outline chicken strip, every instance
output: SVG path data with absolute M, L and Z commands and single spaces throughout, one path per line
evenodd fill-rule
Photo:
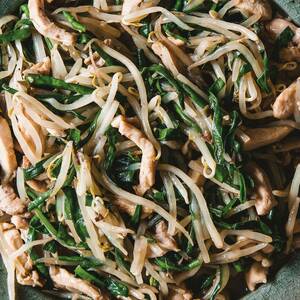
M 251 162 L 246 165 L 245 169 L 254 181 L 254 188 L 255 190 L 252 196 L 255 200 L 255 207 L 258 215 L 265 215 L 269 213 L 269 212 L 277 203 L 272 193 L 272 188 L 268 177 L 262 169 L 254 162 Z
M 136 193 L 141 196 L 150 188 L 154 185 L 155 181 L 155 174 L 156 166 L 155 162 L 156 152 L 154 147 L 152 144 L 145 136 L 141 131 L 126 121 L 125 117 L 120 115 L 113 120 L 111 126 L 119 129 L 120 134 L 125 136 L 129 139 L 133 141 L 142 151 L 142 155 L 140 171 L 139 178 L 139 185 L 135 187 Z
M 0 154 L 1 152 L 0 159 L 0 163 L 2 171 L 3 179 L 4 184 L 6 182 L 10 179 L 17 168 L 17 163 L 14 148 L 13 141 L 10 128 L 9 127 L 8 123 L 5 118 L 0 117 Z
M 248 128 L 244 130 L 244 133 L 250 138 L 246 140 L 241 140 L 241 142 L 245 151 L 249 151 L 257 149 L 264 146 L 272 144 L 281 140 L 287 136 L 292 130 L 293 132 L 293 128 L 285 126 L 273 126 L 275 127 L 259 128 Z
M 24 251 L 21 255 L 16 258 L 16 275 L 18 283 L 25 285 L 29 285 L 34 287 L 37 286 L 42 287 L 43 283 L 40 279 L 37 271 L 33 270 L 33 264 L 31 259 L 29 255 Z M 11 224 L 3 223 L 1 226 L 5 240 L 9 247 L 10 254 L 18 250 L 24 244 L 19 231 Z
M 256 287 L 257 284 L 262 283 L 266 283 L 267 281 L 267 277 L 268 269 L 262 266 L 260 263 L 256 262 L 254 263 L 253 263 L 249 271 L 245 275 L 247 286 L 250 291 L 254 291 Z
M 112 200 L 114 205 L 121 211 L 126 213 L 133 217 L 134 214 L 136 209 L 136 205 L 130 201 L 124 198 L 117 197 Z M 142 219 L 147 217 L 148 215 L 152 213 L 152 209 L 142 206 L 142 213 L 141 217 Z
M 30 14 L 30 17 L 33 22 L 34 26 L 39 33 L 44 36 L 59 42 L 67 46 L 70 46 L 76 43 L 76 36 L 59 27 L 53 22 L 48 18 L 45 12 L 45 0 L 28 0 L 28 6 Z
M 275 118 L 282 119 L 286 119 L 293 115 L 293 114 L 295 110 L 295 105 L 300 105 L 296 103 L 296 82 L 294 82 L 287 88 L 282 92 L 280 94 L 276 99 L 273 106 L 273 114 Z
M 261 16 L 261 20 L 265 20 L 263 21 L 270 20 L 272 17 L 272 9 L 270 3 L 266 0 L 240 0 L 240 2 L 235 6 L 238 8 L 244 13 L 247 15 L 255 15 L 259 14 Z
M 10 185 L 6 184 L 7 185 L 0 185 L 0 210 L 1 210 L 10 215 L 14 215 L 21 214 L 25 212 L 26 206 L 24 202 L 16 195 L 13 189 Z
M 72 274 L 63 268 L 52 266 L 51 265 L 49 273 L 51 278 L 54 283 L 54 285 L 58 288 L 66 289 L 72 292 L 77 292 L 82 293 L 87 296 L 93 299 L 94 300 L 102 300 L 107 299 L 106 297 L 102 295 L 101 291 L 92 285 L 87 281 L 77 278 Z
M 188 290 L 178 287 L 176 287 L 170 291 L 170 294 L 168 298 L 170 300 L 192 300 L 193 298 L 191 292 L 188 291 Z
M 36 64 L 35 64 L 28 69 L 23 71 L 24 76 L 25 75 L 32 74 L 49 75 L 51 71 L 51 61 L 49 57 L 45 57 L 43 61 Z

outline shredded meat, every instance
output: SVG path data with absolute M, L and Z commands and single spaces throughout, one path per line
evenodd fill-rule
M 272 189 L 268 177 L 262 169 L 254 162 L 251 162 L 246 165 L 246 170 L 254 181 L 254 188 L 255 190 L 253 195 L 252 196 L 255 200 L 255 205 L 258 215 L 265 215 L 276 205 L 276 201 L 272 193 Z
M 192 300 L 193 298 L 191 292 L 190 292 L 187 290 L 182 288 L 176 287 L 170 291 L 170 295 L 168 297 L 169 300 Z
M 115 206 L 118 207 L 119 210 L 128 214 L 131 216 L 133 216 L 136 208 L 136 205 L 125 198 L 115 197 L 112 201 Z M 152 213 L 152 209 L 142 206 L 142 213 L 141 218 L 145 218 L 150 214 Z
M 14 148 L 13 141 L 10 129 L 8 123 L 4 118 L 0 117 L 0 164 L 2 169 L 3 175 L 3 182 L 7 182 L 11 178 L 15 171 L 17 167 L 17 163 Z
M 280 49 L 279 56 L 281 61 L 285 61 L 286 62 L 291 61 L 295 61 L 299 62 L 300 60 L 300 28 L 299 28 L 292 23 L 284 19 L 280 18 L 275 18 L 267 24 L 266 25 L 266 29 L 269 34 L 273 40 L 277 40 L 276 39 L 288 26 L 294 33 L 294 35 L 292 40 L 288 45 L 287 47 Z
M 288 62 L 293 61 L 300 62 L 300 47 L 298 46 L 291 46 L 284 48 L 280 50 L 279 56 L 281 61 Z
M 235 6 L 237 7 L 244 13 L 248 15 L 255 15 L 259 14 L 261 16 L 261 20 L 265 20 L 263 21 L 270 20 L 272 17 L 272 10 L 270 4 L 268 0 L 240 0 L 240 2 Z
M 133 141 L 142 151 L 142 157 L 139 178 L 139 185 L 134 188 L 137 194 L 142 196 L 146 191 L 154 185 L 155 181 L 155 171 L 156 167 L 155 164 L 155 160 L 156 154 L 154 146 L 152 144 L 145 136 L 141 131 L 126 121 L 125 117 L 120 115 L 114 119 L 112 123 L 112 127 L 118 128 L 120 133 L 125 136 L 129 139 Z
M 296 103 L 296 82 L 294 82 L 279 95 L 276 99 L 273 106 L 273 114 L 275 118 L 282 119 L 286 119 L 290 117 L 294 112 Z
M 91 297 L 94 300 L 101 300 L 108 299 L 103 295 L 102 295 L 101 291 L 92 285 L 87 281 L 77 278 L 66 270 L 62 268 L 53 266 L 51 266 L 50 269 L 50 276 L 53 281 L 55 286 L 58 288 L 66 289 L 72 292 L 78 292 L 82 293 L 87 296 Z
M 172 52 L 168 49 L 169 48 L 162 43 L 163 42 L 157 41 L 153 43 L 151 48 L 156 55 L 159 56 L 164 66 L 175 76 L 177 76 L 179 73 L 178 69 L 182 68 L 181 67 L 179 64 L 179 60 L 172 54 Z
M 0 185 L 0 210 L 1 210 L 10 215 L 15 215 L 24 213 L 26 208 L 25 204 L 15 193 L 13 189 L 10 185 L 6 184 L 7 185 Z
M 74 44 L 76 40 L 75 34 L 70 33 L 63 29 L 59 27 L 48 18 L 45 12 L 45 5 L 44 0 L 28 0 L 28 4 L 30 16 L 37 31 L 44 36 L 62 43 L 67 46 L 70 46 Z
M 243 149 L 246 151 L 250 151 L 264 146 L 272 144 L 281 140 L 285 137 L 292 131 L 293 131 L 293 128 L 285 126 L 273 126 L 275 127 L 261 128 L 248 128 L 244 130 L 245 134 L 249 137 L 249 139 L 245 141 L 241 141 L 243 145 Z
M 51 61 L 49 57 L 46 57 L 43 61 L 36 64 L 35 64 L 28 69 L 23 72 L 24 75 L 32 74 L 49 75 L 51 71 Z
M 198 165 L 196 166 L 199 166 L 199 170 L 195 170 L 191 168 L 190 168 L 188 172 L 188 176 L 192 178 L 192 179 L 195 183 L 195 184 L 201 188 L 204 184 L 206 180 L 206 179 L 203 174 L 203 170 L 204 169 L 200 170 L 200 167 L 204 168 L 203 167 L 201 160 L 202 159 L 198 159 L 196 160 L 192 160 L 189 162 L 189 166 L 192 166 L 194 163 Z
M 18 283 L 25 285 L 29 285 L 34 287 L 37 286 L 42 287 L 43 284 L 38 275 L 37 271 L 33 270 L 33 264 L 31 259 L 29 255 L 24 251 L 20 256 L 17 257 L 16 262 L 17 260 L 16 267 L 16 275 Z M 14 252 L 20 248 L 24 244 L 19 231 L 11 224 L 3 223 L 1 226 L 6 242 L 10 249 L 10 254 Z
M 256 287 L 257 284 L 262 283 L 266 283 L 267 281 L 267 277 L 268 269 L 262 266 L 260 263 L 256 262 L 254 263 L 253 263 L 249 271 L 245 275 L 247 286 L 250 291 L 254 291 Z
M 11 217 L 11 223 L 15 225 L 14 226 L 19 230 L 20 229 L 25 230 L 29 228 L 29 225 L 26 219 L 18 215 L 15 215 Z

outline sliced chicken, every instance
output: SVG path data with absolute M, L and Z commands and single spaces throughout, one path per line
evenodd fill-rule
M 38 286 L 42 288 L 43 284 L 37 272 L 38 271 L 33 270 L 33 264 L 31 259 L 29 255 L 24 251 L 20 256 L 17 257 L 15 262 L 16 268 L 16 273 L 17 281 L 23 285 Z M 20 248 L 24 244 L 19 231 L 11 224 L 3 223 L 1 226 L 5 240 L 8 245 L 9 249 L 9 254 L 11 254 Z
M 192 300 L 193 298 L 193 297 L 190 291 L 187 290 L 179 287 L 176 287 L 170 291 L 170 294 L 168 298 L 170 300 Z
M 189 177 L 193 178 L 192 179 L 200 188 L 203 187 L 204 183 L 205 183 L 206 179 L 203 174 L 203 165 L 200 158 L 196 160 L 192 160 L 189 162 L 189 166 L 190 168 L 188 172 Z
M 295 109 L 295 105 L 299 105 L 296 102 L 296 88 L 297 84 L 298 83 L 294 82 L 287 88 L 282 92 L 280 94 L 276 99 L 273 106 L 273 114 L 275 118 L 282 119 L 286 119 L 293 115 Z
M 124 198 L 117 197 L 112 200 L 114 205 L 121 211 L 126 213 L 130 215 L 131 216 L 133 216 L 135 212 L 136 206 L 135 204 Z M 143 206 L 142 209 L 142 213 L 141 218 L 145 218 L 150 214 L 152 213 L 152 209 L 150 209 L 146 207 Z
M 49 75 L 51 71 L 51 61 L 49 57 L 45 57 L 43 61 L 36 64 L 35 64 L 28 69 L 24 71 L 23 72 L 24 75 L 32 74 Z
M 147 256 L 151 258 L 163 256 L 165 254 L 169 251 L 177 251 L 179 250 L 176 242 L 174 238 L 168 233 L 168 229 L 166 224 L 165 221 L 161 221 L 156 225 L 154 237 L 157 243 L 154 244 L 148 243 L 148 249 Z
M 10 215 L 15 215 L 24 213 L 26 209 L 26 206 L 24 202 L 15 194 L 14 190 L 10 185 L 6 184 L 7 185 L 0 185 L 0 210 Z
M 114 119 L 111 126 L 118 129 L 121 135 L 123 135 L 134 142 L 142 151 L 142 155 L 140 171 L 139 178 L 139 185 L 135 187 L 136 193 L 141 196 L 150 188 L 154 185 L 155 181 L 155 177 L 156 163 L 155 164 L 156 152 L 154 147 L 152 144 L 145 136 L 141 131 L 127 122 L 124 116 L 120 115 Z
M 51 266 L 49 271 L 50 275 L 51 278 L 54 283 L 55 287 L 59 288 L 66 289 L 72 292 L 78 292 L 83 294 L 93 299 L 94 300 L 102 300 L 107 299 L 106 297 L 102 295 L 101 291 L 92 285 L 87 281 L 77 278 L 71 273 L 64 269 L 59 267 Z
M 291 46 L 284 48 L 280 50 L 279 55 L 281 61 L 288 62 L 293 61 L 300 62 L 300 47 L 298 46 Z
M 0 117 L 0 163 L 2 171 L 3 179 L 4 184 L 6 182 L 11 178 L 17 168 L 17 163 L 15 154 L 13 141 L 10 128 L 9 127 L 8 123 L 5 118 Z
M 300 29 L 291 22 L 281 18 L 276 18 L 272 20 L 267 24 L 266 25 L 266 29 L 273 39 L 276 40 L 284 30 L 288 27 L 294 32 L 293 43 L 298 44 L 300 41 Z
M 179 73 L 179 71 L 178 70 L 182 67 L 179 65 L 179 61 L 172 53 L 169 49 L 167 49 L 169 48 L 162 43 L 163 42 L 157 41 L 153 43 L 151 48 L 156 55 L 159 56 L 164 66 L 176 77 Z
M 242 131 L 249 137 L 249 139 L 243 140 L 241 140 L 241 142 L 245 151 L 249 151 L 268 145 L 272 144 L 281 140 L 286 137 L 289 133 L 293 131 L 293 128 L 285 126 L 273 126 L 275 127 L 259 128 L 248 128 Z
M 261 283 L 265 283 L 267 282 L 267 278 L 268 268 L 263 267 L 260 263 L 256 262 L 254 263 L 253 263 L 249 271 L 245 275 L 247 286 L 250 291 L 254 291 L 256 287 L 257 284 Z
M 240 9 L 244 14 L 249 15 L 260 15 L 262 20 L 267 21 L 265 20 L 270 20 L 272 17 L 272 9 L 270 4 L 268 0 L 240 0 L 236 7 Z
M 67 46 L 70 46 L 76 43 L 76 36 L 73 34 L 66 31 L 66 30 L 59 27 L 53 22 L 48 18 L 45 12 L 45 0 L 28 0 L 28 4 L 30 15 L 30 17 L 33 22 L 35 29 L 42 35 L 49 38 L 62 43 Z
M 254 182 L 254 193 L 251 197 L 255 199 L 255 207 L 258 215 L 265 215 L 269 213 L 269 212 L 277 203 L 272 193 L 272 188 L 268 177 L 264 171 L 254 162 L 251 162 L 246 165 L 246 170 L 253 180 Z
M 25 230 L 29 228 L 29 225 L 27 220 L 21 216 L 17 215 L 15 215 L 11 217 L 11 223 L 17 228 L 15 229 L 21 230 L 19 229 L 24 230 Z
M 174 238 L 168 233 L 168 229 L 165 221 L 160 221 L 156 226 L 155 231 L 156 229 L 154 237 L 161 247 L 167 250 L 174 251 L 178 250 L 178 247 L 176 242 Z

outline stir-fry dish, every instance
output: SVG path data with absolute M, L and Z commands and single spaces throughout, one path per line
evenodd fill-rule
M 0 18 L 0 75 L 1 85 L 0 150 L 1 179 L 0 192 L 0 252 L 7 271 L 8 298 L 15 299 L 15 283 L 36 287 L 57 297 L 73 299 L 163 299 L 180 300 L 203 299 L 237 299 L 234 291 L 238 285 L 244 292 L 252 291 L 271 277 L 279 262 L 300 246 L 299 188 L 300 180 L 299 148 L 300 106 L 300 29 L 267 0 L 179 0 L 173 1 L 145 0 L 128 0 L 60 1 L 28 0 L 14 14 Z

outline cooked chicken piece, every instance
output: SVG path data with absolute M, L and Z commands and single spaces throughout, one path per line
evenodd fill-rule
M 50 276 L 54 283 L 55 287 L 59 288 L 66 289 L 72 292 L 78 292 L 83 294 L 93 299 L 94 300 L 103 300 L 107 298 L 102 294 L 100 290 L 95 287 L 87 281 L 77 278 L 66 270 L 62 268 L 53 266 L 51 266 L 49 272 Z
M 6 184 L 7 185 L 0 185 L 0 210 L 1 210 L 10 215 L 14 215 L 21 214 L 25 212 L 26 206 L 24 202 L 16 195 L 13 189 L 10 185 Z
M 150 188 L 154 185 L 155 181 L 155 174 L 156 166 L 155 162 L 156 152 L 154 147 L 152 144 L 145 136 L 141 131 L 127 122 L 124 116 L 119 115 L 119 116 L 115 118 L 111 124 L 112 127 L 119 129 L 120 134 L 125 136 L 129 139 L 133 141 L 142 151 L 142 155 L 140 171 L 139 178 L 139 185 L 135 187 L 136 193 L 141 196 Z
M 19 229 L 25 230 L 29 228 L 29 225 L 26 219 L 21 216 L 17 215 L 15 215 L 11 217 L 11 223 L 17 228 L 15 229 L 21 230 Z
M 254 262 L 251 267 L 249 271 L 245 274 L 245 277 L 248 289 L 251 291 L 254 291 L 256 287 L 257 284 L 262 283 L 266 283 L 267 281 L 267 277 L 268 269 L 264 267 L 259 263 L 258 262 Z
M 157 41 L 153 43 L 151 48 L 156 55 L 159 56 L 164 66 L 176 77 L 179 73 L 178 69 L 180 69 L 179 61 L 172 53 L 162 42 L 158 41 Z
M 36 270 L 33 270 L 33 264 L 31 259 L 29 255 L 24 251 L 20 256 L 17 257 L 16 262 L 16 274 L 17 280 L 20 284 L 24 285 L 37 286 L 42 287 L 43 285 Z M 11 254 L 20 248 L 24 244 L 19 231 L 11 224 L 3 223 L 1 226 L 6 242 L 10 249 L 8 254 Z
M 28 69 L 24 71 L 23 72 L 24 75 L 32 74 L 49 75 L 51 71 L 51 61 L 49 57 L 45 57 L 43 61 L 36 64 L 35 64 Z
M 76 43 L 76 36 L 59 27 L 48 18 L 45 12 L 45 5 L 44 0 L 28 0 L 28 4 L 30 15 L 30 17 L 33 22 L 34 26 L 39 33 L 44 36 L 54 40 L 62 43 L 67 46 L 70 46 Z
M 280 60 L 285 62 L 289 62 L 293 61 L 300 62 L 300 47 L 296 46 L 290 46 L 285 48 L 284 48 L 280 50 L 279 54 Z
M 17 168 L 17 163 L 15 154 L 13 141 L 10 129 L 8 123 L 4 118 L 0 117 L 0 163 L 3 175 L 2 181 L 5 182 L 9 181 L 13 174 Z
M 169 300 L 192 300 L 193 298 L 191 293 L 187 290 L 182 288 L 176 287 L 170 291 L 170 295 L 168 297 Z
M 168 229 L 166 224 L 165 221 L 160 221 L 156 226 L 155 231 L 156 229 L 156 231 L 154 236 L 160 247 L 167 250 L 172 251 L 177 251 L 178 249 L 178 247 L 176 242 L 174 238 L 168 233 Z
M 136 205 L 128 200 L 124 198 L 117 197 L 112 200 L 114 205 L 121 211 L 126 213 L 130 215 L 131 216 L 133 216 L 136 208 Z M 141 218 L 145 218 L 150 214 L 152 213 L 152 209 L 150 209 L 146 207 L 143 206 L 142 209 L 142 213 Z
M 241 142 L 245 151 L 249 151 L 268 145 L 272 144 L 281 140 L 285 137 L 292 131 L 293 131 L 293 128 L 285 126 L 273 126 L 275 127 L 261 128 L 248 128 L 242 131 L 250 138 L 247 140 L 241 140 Z
M 293 115 L 295 109 L 295 105 L 300 105 L 296 103 L 296 86 L 297 86 L 296 82 L 294 82 L 287 88 L 282 92 L 280 94 L 276 99 L 273 106 L 273 114 L 275 118 L 282 119 L 286 119 Z
M 265 173 L 255 162 L 251 162 L 247 164 L 245 168 L 249 175 L 250 175 L 254 182 L 254 195 L 251 196 L 255 199 L 255 205 L 258 215 L 266 215 L 277 203 L 272 193 L 272 188 L 267 175 Z
M 267 21 L 265 20 L 270 20 L 272 17 L 272 9 L 268 0 L 240 0 L 240 2 L 236 5 L 241 11 L 247 15 L 260 15 L 262 20 Z
M 276 40 L 284 30 L 288 27 L 294 32 L 293 43 L 298 44 L 300 41 L 300 31 L 298 27 L 293 24 L 293 23 L 281 18 L 276 18 L 272 20 L 265 26 L 267 31 L 270 35 L 272 39 Z

